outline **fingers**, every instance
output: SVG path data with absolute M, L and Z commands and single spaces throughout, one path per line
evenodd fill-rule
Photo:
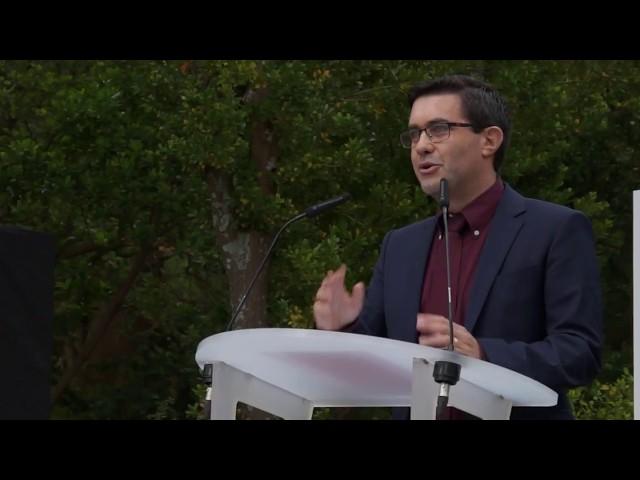
M 459 342 L 455 346 L 461 353 L 478 359 L 482 357 L 481 349 L 477 339 L 461 325 L 454 325 L 454 335 L 459 338 Z
M 351 294 L 346 290 L 344 282 L 346 273 L 346 265 L 342 264 L 336 271 L 329 270 L 316 293 L 313 306 L 313 312 L 317 327 L 321 329 L 333 330 L 342 328 L 345 325 L 352 322 L 361 311 L 364 302 L 365 292 L 365 286 L 362 281 L 353 286 L 353 293 Z
M 343 306 L 348 306 L 360 310 L 364 301 L 365 291 L 365 287 L 362 281 L 354 286 L 352 295 L 346 290 L 344 282 L 346 271 L 346 265 L 342 264 L 335 272 L 331 270 L 328 271 L 319 288 L 314 299 L 314 303 L 321 303 L 326 302 L 331 303 L 336 301 Z
M 333 325 L 331 311 L 329 304 L 326 302 L 315 302 L 313 306 L 313 310 L 314 318 L 316 325 L 319 329 L 328 330 L 333 330 Z
M 419 313 L 417 316 L 417 321 L 416 325 L 417 331 L 424 334 L 445 333 L 449 333 L 449 323 L 447 319 L 440 315 L 425 313 Z
M 449 334 L 433 334 L 429 335 L 420 335 L 417 342 L 422 345 L 440 349 L 448 349 L 450 345 Z M 480 358 L 479 354 L 473 343 L 464 342 L 458 337 L 454 336 L 454 341 L 453 350 L 458 353 L 475 358 Z
M 333 275 L 333 271 L 329 270 L 323 279 L 321 283 L 321 286 L 324 286 L 328 284 Z
M 334 284 L 340 280 L 341 277 L 344 281 L 344 274 L 346 271 L 346 267 L 343 263 L 335 272 L 333 270 L 329 270 L 322 281 L 321 286 L 329 286 Z
M 419 336 L 419 344 L 435 348 L 446 348 L 449 344 L 449 335 L 447 334 L 435 333 L 437 334 L 430 334 L 426 335 L 424 334 Z
M 450 344 L 449 328 L 448 321 L 441 316 L 430 314 L 418 314 L 418 320 L 417 325 L 419 333 L 418 340 L 419 344 L 435 348 L 447 348 Z M 482 358 L 482 353 L 478 341 L 462 325 L 454 324 L 454 335 L 453 342 L 455 351 L 461 354 L 475 358 Z M 445 327 L 442 327 L 443 322 Z
M 459 340 L 465 343 L 469 343 L 469 339 L 473 338 L 471 334 L 467 331 L 465 327 L 459 324 L 454 323 L 453 327 L 454 335 L 455 337 L 459 338 Z
M 427 313 L 418 313 L 416 327 L 419 334 L 419 344 L 437 348 L 447 348 L 450 344 L 450 325 L 448 319 L 440 315 Z M 474 351 L 475 340 L 469 332 L 461 325 L 457 324 L 453 324 L 453 337 L 454 350 L 460 353 L 468 355 L 472 355 Z
M 448 319 L 440 315 L 427 313 L 419 313 L 417 316 L 416 328 L 419 333 L 427 335 L 434 334 L 444 334 L 449 336 L 450 330 L 450 325 Z M 453 323 L 453 334 L 461 340 L 467 341 L 472 336 L 463 325 Z
M 346 270 L 346 266 L 343 264 L 335 271 L 329 270 L 321 283 L 320 289 L 324 287 L 329 288 L 333 288 L 344 284 L 344 279 Z
M 335 301 L 335 294 L 332 287 L 331 280 L 333 277 L 333 272 L 329 271 L 326 276 L 316 294 L 313 305 L 313 312 L 315 321 L 317 328 L 324 330 L 335 330 L 335 320 L 332 306 Z
M 330 285 L 326 279 L 325 279 L 317 291 L 315 297 L 314 301 L 317 302 L 319 301 L 322 302 L 330 301 L 331 295 L 331 290 Z

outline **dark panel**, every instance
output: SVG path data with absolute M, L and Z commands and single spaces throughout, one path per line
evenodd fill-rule
M 50 414 L 51 367 L 53 335 L 53 293 L 55 250 L 53 238 L 49 235 L 18 228 L 3 226 L 0 230 L 0 419 L 47 419 Z

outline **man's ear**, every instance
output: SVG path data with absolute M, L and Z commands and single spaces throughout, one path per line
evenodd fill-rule
M 495 154 L 502 144 L 504 140 L 504 134 L 501 128 L 496 126 L 492 126 L 485 129 L 482 134 L 482 155 L 486 157 L 495 156 Z

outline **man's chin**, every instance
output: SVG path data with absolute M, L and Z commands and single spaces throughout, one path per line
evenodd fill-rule
M 421 182 L 421 188 L 424 193 L 433 198 L 438 198 L 439 194 L 439 178 L 437 181 Z

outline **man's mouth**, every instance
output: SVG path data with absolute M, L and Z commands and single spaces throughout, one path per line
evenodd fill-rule
M 420 174 L 427 175 L 429 175 L 434 173 L 443 165 L 439 164 L 429 163 L 425 163 L 419 166 L 419 170 Z

